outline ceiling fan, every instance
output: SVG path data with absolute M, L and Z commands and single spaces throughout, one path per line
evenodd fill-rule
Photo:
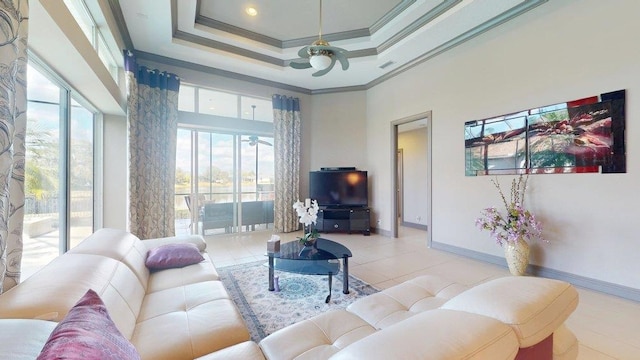
M 291 60 L 290 67 L 297 69 L 302 69 L 313 68 L 317 71 L 312 74 L 315 77 L 323 76 L 331 70 L 335 64 L 336 60 L 340 62 L 343 70 L 347 70 L 349 66 L 347 57 L 348 51 L 344 49 L 332 46 L 326 41 L 322 39 L 322 0 L 320 0 L 319 38 L 310 45 L 304 47 L 299 50 L 298 55 L 303 59 Z
M 272 144 L 264 140 L 259 139 L 258 136 L 251 135 L 248 139 L 242 140 L 242 142 L 248 142 L 250 146 L 254 146 L 259 143 L 260 144 L 269 145 L 267 146 L 272 146 Z

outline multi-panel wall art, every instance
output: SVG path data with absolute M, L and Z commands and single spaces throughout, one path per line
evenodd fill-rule
M 539 173 L 626 173 L 625 140 L 625 89 L 583 99 L 536 108 L 487 119 L 465 122 L 465 172 L 467 176 L 502 174 Z

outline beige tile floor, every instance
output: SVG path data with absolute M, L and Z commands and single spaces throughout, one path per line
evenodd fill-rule
M 425 232 L 408 228 L 401 228 L 399 238 L 394 239 L 374 234 L 368 237 L 355 234 L 328 234 L 324 236 L 347 246 L 353 252 L 353 257 L 350 261 L 350 273 L 380 289 L 389 287 L 416 276 L 424 274 L 434 274 L 468 285 L 476 284 L 492 278 L 510 275 L 506 268 L 427 248 Z M 589 360 L 604 359 L 640 359 L 640 303 L 619 298 L 584 289 L 579 289 L 580 301 L 578 308 L 567 321 L 567 325 L 576 335 L 580 341 L 579 359 Z M 261 260 L 265 260 L 266 240 L 272 235 L 271 230 L 227 235 L 206 236 L 209 254 L 217 267 Z M 278 234 L 284 242 L 294 240 L 300 233 Z

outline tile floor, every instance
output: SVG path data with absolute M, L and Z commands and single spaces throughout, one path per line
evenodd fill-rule
M 350 273 L 380 289 L 389 287 L 416 276 L 424 274 L 432 274 L 442 276 L 466 285 L 472 285 L 493 278 L 509 275 L 508 269 L 425 247 L 426 237 L 423 231 L 407 228 L 401 228 L 399 238 L 394 239 L 374 234 L 368 237 L 356 234 L 327 234 L 326 237 L 344 244 L 352 251 L 353 257 L 350 261 Z M 579 359 L 589 360 L 604 359 L 640 359 L 640 303 L 619 298 L 584 289 L 579 289 L 580 303 L 577 309 L 567 321 L 567 325 L 578 337 L 580 344 Z M 271 235 L 272 231 L 259 231 L 246 233 L 211 236 L 206 236 L 209 254 L 217 267 L 255 261 L 265 259 L 266 241 Z M 299 233 L 279 234 L 283 242 L 294 240 Z

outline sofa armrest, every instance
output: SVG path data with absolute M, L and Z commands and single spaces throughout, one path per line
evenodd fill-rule
M 458 311 L 436 309 L 419 313 L 412 317 L 385 328 L 349 345 L 329 358 L 332 360 L 373 359 L 426 359 L 437 360 L 460 359 L 482 359 L 503 360 L 514 359 L 518 351 L 518 341 L 512 329 L 507 325 L 495 319 L 489 317 Z
M 182 235 L 180 236 L 166 237 L 162 238 L 148 239 L 142 240 L 142 243 L 146 246 L 147 250 L 149 250 L 163 245 L 177 243 L 194 243 L 202 253 L 206 250 L 206 243 L 203 237 L 199 235 Z
M 518 337 L 521 349 L 535 345 L 554 333 L 577 307 L 578 301 L 578 294 L 575 288 L 569 283 L 557 280 L 524 276 L 511 276 L 493 280 L 474 287 L 456 296 L 441 306 L 442 309 L 459 310 L 491 317 L 511 326 Z

